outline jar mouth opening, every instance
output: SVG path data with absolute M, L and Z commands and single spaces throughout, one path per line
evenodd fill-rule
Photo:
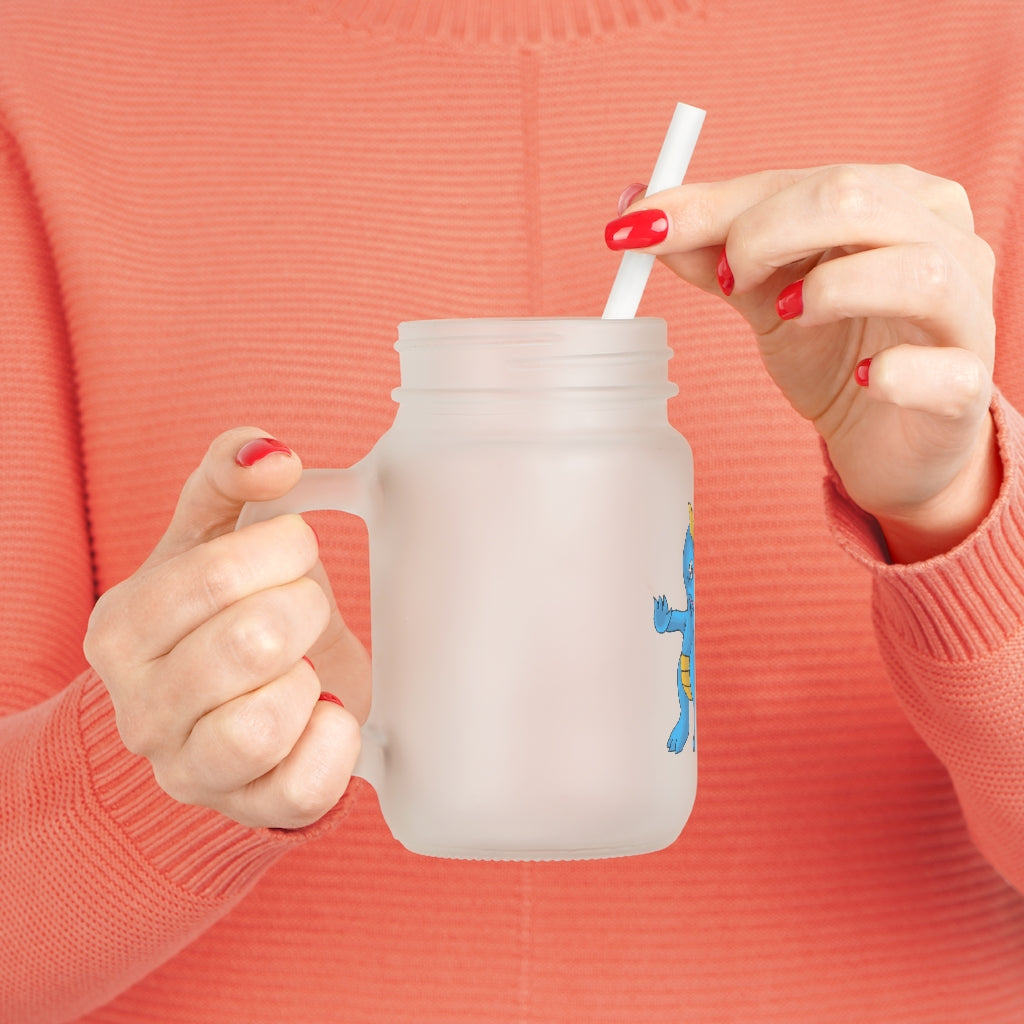
M 560 318 L 483 318 L 455 320 L 411 321 L 400 324 L 396 349 L 400 356 L 401 386 L 395 394 L 396 400 L 417 392 L 489 394 L 495 398 L 505 396 L 585 394 L 593 399 L 636 397 L 639 391 L 664 399 L 678 390 L 668 382 L 667 365 L 674 354 L 667 342 L 666 321 L 654 318 L 627 320 L 564 317 Z
M 428 344 L 474 342 L 550 341 L 557 338 L 566 343 L 575 342 L 605 350 L 615 345 L 624 345 L 630 349 L 647 347 L 667 338 L 667 322 L 661 318 L 643 317 L 628 319 L 606 319 L 599 317 L 565 317 L 477 317 L 403 321 L 399 324 L 396 348 L 400 351 L 411 344 L 424 343 Z

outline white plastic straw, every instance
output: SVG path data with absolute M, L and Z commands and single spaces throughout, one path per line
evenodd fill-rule
M 676 107 L 646 190 L 649 195 L 681 184 L 695 147 L 705 116 L 704 110 L 679 102 Z M 635 316 L 655 259 L 653 254 L 628 250 L 623 253 L 618 272 L 612 286 L 602 317 L 606 319 L 628 319 Z

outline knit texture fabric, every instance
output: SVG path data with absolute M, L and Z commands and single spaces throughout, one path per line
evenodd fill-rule
M 1017 242 L 1024 194 L 1024 7 L 1016 3 L 852 1 L 842 5 L 693 0 L 408 0 L 310 0 L 46 3 L 0 0 L 0 436 L 4 437 L 0 507 L 0 1021 L 16 1024 L 419 1022 L 920 1022 L 1018 1024 L 1024 1017 L 1024 523 L 1022 403 L 1024 399 L 1024 267 Z M 824 468 L 814 431 L 791 411 L 765 374 L 747 327 L 727 306 L 656 267 L 640 312 L 667 318 L 680 394 L 669 409 L 696 456 L 700 778 L 695 814 L 673 847 L 645 857 L 557 864 L 477 863 L 414 857 L 390 838 L 372 790 L 358 782 L 322 822 L 294 833 L 251 829 L 169 799 L 119 740 L 108 695 L 81 655 L 94 597 L 134 572 L 164 531 L 182 484 L 216 434 L 249 423 L 293 446 L 307 466 L 349 466 L 368 451 L 393 418 L 395 324 L 407 319 L 488 315 L 599 315 L 618 262 L 600 240 L 622 187 L 648 174 L 677 99 L 709 110 L 689 178 L 713 180 L 761 169 L 851 161 L 907 163 L 965 184 L 980 233 L 997 251 L 997 421 L 1006 477 L 998 503 L 981 529 L 952 553 L 916 566 L 886 566 L 874 527 Z M 349 516 L 314 519 L 344 617 L 370 643 L 365 529 Z

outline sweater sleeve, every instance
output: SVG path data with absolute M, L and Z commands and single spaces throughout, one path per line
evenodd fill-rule
M 873 619 L 875 632 L 897 696 L 910 720 L 949 772 L 974 841 L 984 855 L 1011 884 L 1024 893 L 1024 475 L 1024 418 L 997 392 L 992 405 L 1004 471 L 1001 493 L 986 519 L 972 535 L 947 554 L 909 565 L 887 565 L 884 544 L 875 521 L 852 503 L 831 466 L 825 484 L 827 510 L 839 542 L 873 574 Z
M 0 132 L 0 396 L 0 437 L 4 437 L 0 516 L 0 918 L 5 922 L 0 947 L 0 1018 L 25 1024 L 71 1020 L 108 1001 L 172 955 L 228 911 L 284 851 L 331 827 L 344 813 L 345 801 L 317 825 L 297 833 L 246 829 L 216 813 L 175 803 L 155 785 L 147 762 L 128 753 L 120 742 L 107 690 L 86 664 L 80 647 L 94 599 L 86 493 L 79 446 L 73 364 L 60 296 L 60 281 L 25 167 L 12 141 Z

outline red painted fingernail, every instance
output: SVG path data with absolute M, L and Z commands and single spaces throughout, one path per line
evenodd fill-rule
M 668 235 L 668 218 L 663 211 L 655 209 L 646 209 L 633 212 L 610 222 L 605 228 L 605 242 L 611 250 L 628 250 L 645 248 L 662 242 Z
M 791 320 L 800 316 L 803 312 L 803 299 L 802 295 L 803 279 L 788 286 L 779 294 L 776 305 L 778 316 L 784 320 Z
M 344 708 L 343 702 L 335 695 L 326 691 L 323 691 L 317 700 L 330 702 Z
M 867 386 L 869 382 L 869 370 L 872 359 L 867 358 L 860 361 L 855 368 L 855 377 L 857 384 L 863 387 Z
M 646 191 L 648 185 L 641 183 L 630 183 L 621 193 L 617 202 L 617 210 L 620 217 L 624 212 L 640 195 Z
M 277 453 L 291 455 L 292 451 L 289 447 L 276 439 L 263 437 L 252 440 L 243 445 L 236 455 L 235 459 L 237 464 L 248 469 L 269 455 Z
M 729 296 L 731 295 L 735 286 L 734 277 L 729 264 L 725 248 L 723 248 L 719 257 L 716 269 L 716 275 L 720 288 L 724 295 Z
M 314 664 L 308 656 L 302 656 L 302 660 L 306 662 L 315 673 L 316 670 Z

